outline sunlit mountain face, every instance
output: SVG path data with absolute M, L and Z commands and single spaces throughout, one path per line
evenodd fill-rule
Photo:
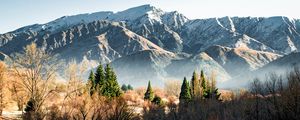
M 292 56 L 298 55 L 297 51 L 300 47 L 300 20 L 282 16 L 270 17 L 228 17 L 204 19 L 189 19 L 182 14 L 176 11 L 167 12 L 150 5 L 144 5 L 117 12 L 99 12 L 88 14 L 82 14 L 71 16 L 65 16 L 49 22 L 45 24 L 36 24 L 23 27 L 11 32 L 5 33 L 0 35 L 0 43 L 1 59 L 4 60 L 14 53 L 19 52 L 27 45 L 33 42 L 67 62 L 74 59 L 78 62 L 88 61 L 91 71 L 100 63 L 105 64 L 110 63 L 116 72 L 120 83 L 129 83 L 135 86 L 145 86 L 150 79 L 155 86 L 162 86 L 165 80 L 182 80 L 184 76 L 190 76 L 194 70 L 199 72 L 202 70 L 207 74 L 216 73 L 217 82 L 219 87 L 228 87 L 234 81 L 236 86 L 243 85 L 253 78 L 244 76 L 255 76 L 258 71 L 269 71 L 270 66 L 275 67 L 282 65 L 282 61 L 288 65 L 286 66 L 299 64 L 300 59 L 294 60 Z

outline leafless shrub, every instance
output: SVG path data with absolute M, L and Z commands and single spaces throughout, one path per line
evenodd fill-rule
M 0 63 L 0 116 L 2 116 L 3 109 L 5 108 L 7 103 L 6 103 L 7 101 L 5 100 L 7 96 L 4 94 L 6 93 L 5 90 L 6 87 L 5 86 L 7 85 L 4 76 L 6 72 L 6 68 L 7 70 L 5 63 L 1 62 Z
M 42 119 L 43 117 L 43 112 L 45 112 L 41 109 L 47 97 L 54 91 L 50 89 L 50 88 L 48 83 L 54 79 L 55 78 L 55 74 L 57 70 L 57 66 L 59 62 L 52 56 L 43 49 L 41 48 L 37 48 L 36 44 L 32 43 L 24 48 L 24 52 L 16 54 L 13 57 L 13 63 L 12 67 L 14 72 L 16 76 L 20 78 L 20 82 L 19 82 L 26 91 L 26 92 L 30 99 L 31 104 L 32 103 L 30 112 L 26 112 L 29 114 L 36 114 L 32 116 L 39 116 L 35 119 Z
M 170 81 L 166 81 L 164 85 L 164 91 L 167 95 L 172 96 L 180 97 L 179 96 L 179 95 L 181 88 L 181 82 L 176 80 L 168 80 Z

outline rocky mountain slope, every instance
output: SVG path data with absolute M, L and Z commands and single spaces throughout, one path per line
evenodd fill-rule
M 185 76 L 190 76 L 194 70 L 204 70 L 207 74 L 216 73 L 219 81 L 224 82 L 229 81 L 239 75 L 245 73 L 256 70 L 277 59 L 288 54 L 292 53 L 300 48 L 300 20 L 280 16 L 267 18 L 261 17 L 229 17 L 191 20 L 176 11 L 166 12 L 160 9 L 150 5 L 143 5 L 115 13 L 110 11 L 62 17 L 44 24 L 37 24 L 26 26 L 11 32 L 0 34 L 0 45 L 1 59 L 4 59 L 16 52 L 20 52 L 24 46 L 32 42 L 36 42 L 41 47 L 57 55 L 62 59 L 68 61 L 74 59 L 80 62 L 84 59 L 96 64 L 92 67 L 99 63 L 111 63 L 117 72 L 120 82 L 141 85 L 146 84 L 146 81 L 151 80 L 157 85 L 162 85 L 163 81 L 169 79 L 181 79 Z
M 294 52 L 290 54 L 277 59 L 267 64 L 261 68 L 256 71 L 255 70 L 256 74 L 261 73 L 270 73 L 272 72 L 280 74 L 284 74 L 291 70 L 292 70 L 296 67 L 300 68 L 300 53 L 298 52 Z

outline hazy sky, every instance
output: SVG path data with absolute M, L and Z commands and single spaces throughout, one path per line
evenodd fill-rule
M 113 11 L 115 12 L 127 9 L 128 8 L 137 6 L 145 4 L 150 4 L 156 7 L 166 11 L 172 11 L 176 10 L 182 13 L 190 19 L 199 18 L 219 17 L 226 16 L 261 16 L 265 17 L 272 16 L 285 16 L 297 18 L 300 18 L 300 13 L 299 0 L 0 0 L 0 33 L 11 31 L 23 26 L 38 23 L 45 23 L 65 15 L 71 15 L 83 13 L 88 13 L 100 11 Z

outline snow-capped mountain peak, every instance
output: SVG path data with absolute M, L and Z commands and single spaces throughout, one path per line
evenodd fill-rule
M 114 13 L 115 12 L 109 11 L 100 12 L 92 13 L 88 13 L 76 15 L 66 16 L 61 17 L 53 21 L 43 24 L 36 24 L 34 27 L 30 26 L 23 27 L 22 31 L 33 31 L 37 32 L 42 30 L 45 31 L 53 32 L 76 25 L 83 23 L 88 23 L 99 20 L 121 21 L 128 22 L 132 22 L 138 19 L 140 19 L 140 25 L 144 24 L 151 23 L 149 24 L 160 23 L 160 24 L 164 23 L 168 25 L 181 26 L 186 22 L 189 20 L 184 16 L 176 11 L 170 12 L 166 12 L 160 9 L 155 7 L 148 4 L 145 5 L 143 5 L 136 7 L 135 7 L 122 11 Z
M 269 17 L 227 17 L 190 20 L 182 14 L 176 11 L 167 12 L 148 4 L 132 8 L 118 12 L 100 12 L 66 16 L 54 20 L 44 24 L 36 24 L 24 27 L 8 33 L 0 34 L 0 51 L 5 55 L 9 55 L 20 51 L 23 47 L 32 42 L 36 42 L 41 47 L 45 43 L 50 51 L 56 54 L 60 54 L 62 58 L 67 60 L 73 58 L 82 61 L 82 55 L 89 61 L 100 61 L 104 63 L 111 62 L 122 71 L 124 67 L 131 68 L 134 64 L 144 78 L 141 66 L 148 66 L 147 73 L 148 69 L 152 71 L 149 76 L 176 76 L 180 79 L 200 67 L 207 70 L 214 67 L 226 75 L 235 75 L 257 69 L 281 56 L 300 49 L 300 19 L 295 19 L 281 16 Z M 231 69 L 237 65 L 241 65 L 240 69 Z M 185 74 L 178 74 L 178 69 L 183 70 L 180 72 Z M 198 55 L 205 52 L 206 56 Z M 123 78 L 130 73 L 124 73 Z M 138 72 L 132 71 L 133 75 Z M 128 78 L 129 81 L 134 78 Z M 116 63 L 115 61 L 122 61 Z
M 71 16 L 64 16 L 55 20 L 50 22 L 43 25 L 42 26 L 43 30 L 47 30 L 52 31 L 57 30 L 57 29 L 71 26 L 76 25 L 82 23 L 89 23 L 94 21 L 104 19 L 108 19 L 106 18 L 114 13 L 109 11 L 107 12 L 102 12 L 90 13 L 82 14 Z
M 108 18 L 112 20 L 123 21 L 131 21 L 136 19 L 142 16 L 147 15 L 148 15 L 149 19 L 151 19 L 155 20 L 160 21 L 160 16 L 165 13 L 160 9 L 155 8 L 155 7 L 148 4 L 146 5 L 144 5 L 132 8 L 119 12 L 118 12 Z

